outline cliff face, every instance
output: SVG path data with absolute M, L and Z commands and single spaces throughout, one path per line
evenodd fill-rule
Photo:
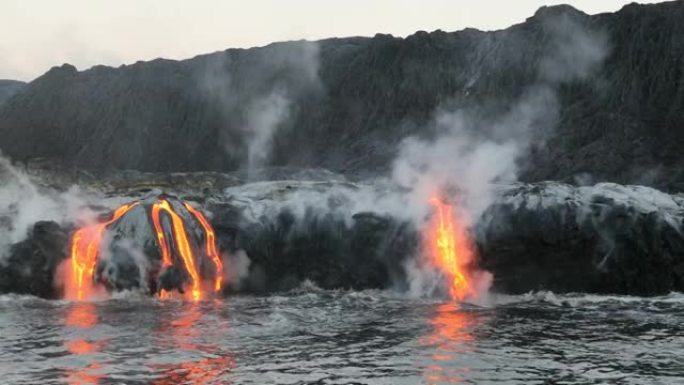
M 435 116 L 439 111 L 466 109 L 483 118 L 507 112 L 512 103 L 541 81 L 553 81 L 558 106 L 551 129 L 532 141 L 521 164 L 523 180 L 569 180 L 587 173 L 597 180 L 647 184 L 668 190 L 684 190 L 684 159 L 679 155 L 684 141 L 684 27 L 684 1 L 650 5 L 629 5 L 617 13 L 589 16 L 566 6 L 543 8 L 525 22 L 501 31 L 419 32 L 404 39 L 383 35 L 367 38 L 330 39 L 317 42 L 288 42 L 247 50 L 229 50 L 182 61 L 157 60 L 118 68 L 96 67 L 80 73 L 70 65 L 53 68 L 0 106 L 1 150 L 17 160 L 47 158 L 89 169 L 128 168 L 148 171 L 229 170 L 262 165 L 325 167 L 342 173 L 363 174 L 384 172 L 391 164 L 401 139 L 411 135 L 433 135 L 436 129 Z M 575 53 L 556 55 L 553 62 L 546 59 L 562 42 L 553 36 L 561 20 L 605 36 L 605 50 L 597 68 L 583 68 Z M 544 75 L 549 66 L 565 69 L 550 76 Z
M 19 81 L 9 80 L 0 80 L 0 105 L 1 105 L 25 86 L 25 83 Z

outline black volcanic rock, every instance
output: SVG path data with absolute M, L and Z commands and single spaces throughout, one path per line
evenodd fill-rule
M 325 289 L 359 289 L 401 287 L 407 283 L 402 262 L 416 255 L 420 235 L 412 224 L 389 216 L 365 211 L 355 212 L 349 205 L 358 187 L 349 183 L 276 181 L 242 186 L 231 189 L 225 200 L 210 202 L 206 208 L 213 213 L 212 222 L 221 246 L 233 259 L 237 253 L 245 252 L 249 260 L 249 269 L 236 285 L 241 291 L 260 292 L 291 290 L 308 280 Z
M 68 257 L 68 231 L 55 222 L 42 221 L 34 224 L 27 235 L 27 239 L 13 245 L 10 249 L 7 257 L 0 264 L 0 293 L 7 293 L 30 294 L 52 299 L 59 295 L 55 281 L 57 268 L 62 261 Z
M 652 295 L 684 290 L 684 197 L 672 196 L 647 187 L 627 186 L 605 183 L 590 187 L 574 187 L 564 184 L 547 182 L 538 184 L 502 187 L 501 196 L 486 212 L 477 227 L 477 241 L 480 247 L 481 266 L 494 274 L 494 290 L 509 293 L 520 293 L 535 291 L 612 293 L 638 295 Z
M 587 15 L 568 6 L 544 7 L 525 22 L 500 31 L 420 32 L 402 39 L 383 34 L 370 38 L 327 39 L 316 43 L 288 42 L 248 50 L 232 49 L 183 61 L 159 60 L 116 68 L 96 67 L 79 73 L 71 66 L 56 67 L 34 81 L 0 107 L 0 130 L 2 151 L 19 160 L 46 158 L 89 169 L 119 168 L 148 171 L 235 170 L 246 165 L 252 111 L 257 110 L 273 95 L 287 101 L 287 113 L 277 118 L 269 164 L 281 166 L 325 167 L 337 172 L 369 174 L 385 170 L 395 155 L 396 145 L 407 135 L 431 135 L 434 113 L 441 107 L 473 109 L 483 116 L 492 116 L 507 110 L 512 102 L 538 81 L 545 55 L 559 44 L 550 36 L 554 18 L 563 18 L 606 35 L 608 52 L 604 62 L 590 74 L 558 85 L 559 109 L 557 127 L 547 136 L 532 144 L 530 159 L 522 163 L 525 181 L 552 179 L 570 181 L 579 174 L 588 173 L 598 180 L 644 183 L 670 191 L 684 188 L 684 163 L 680 150 L 684 144 L 684 22 L 684 1 L 675 1 L 651 5 L 632 4 L 613 14 Z M 561 58 L 572 73 L 573 55 Z
M 657 295 L 684 289 L 684 197 L 666 194 L 652 188 L 604 183 L 582 188 L 554 182 L 501 185 L 496 200 L 475 225 L 473 230 L 480 255 L 480 267 L 494 274 L 493 290 L 505 293 L 522 293 L 539 290 L 640 295 Z M 409 288 L 405 262 L 419 257 L 421 234 L 418 225 L 388 214 L 357 209 L 363 186 L 344 182 L 273 181 L 250 184 L 227 189 L 225 195 L 206 198 L 204 209 L 208 212 L 224 257 L 224 270 L 229 273 L 228 290 L 260 293 L 293 289 L 308 280 L 325 289 Z M 112 240 L 108 249 L 108 256 L 97 264 L 96 279 L 112 290 L 139 288 L 152 293 L 159 287 L 178 288 L 187 280 L 179 266 L 159 272 L 160 254 L 144 207 L 152 201 L 143 199 L 143 204 L 132 210 L 108 229 Z M 69 230 L 53 222 L 38 222 L 31 229 L 26 240 L 12 245 L 0 264 L 0 293 L 13 292 L 53 298 L 60 294 L 54 280 L 56 268 L 67 256 Z M 205 258 L 200 258 L 199 268 L 203 277 L 213 277 L 213 265 Z M 174 204 L 188 224 L 193 222 L 174 199 Z M 195 225 L 188 225 L 192 237 L 202 235 Z
M 7 100 L 22 89 L 26 84 L 26 83 L 18 81 L 10 80 L 0 80 L 0 106 Z

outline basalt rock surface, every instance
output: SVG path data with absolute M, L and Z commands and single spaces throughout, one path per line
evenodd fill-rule
M 68 256 L 68 237 L 69 231 L 55 222 L 47 221 L 42 221 L 34 224 L 27 235 L 27 239 L 11 246 L 7 256 L 0 263 L 0 293 L 30 294 L 46 298 L 57 298 L 60 293 L 57 289 L 59 285 L 55 281 L 57 268 Z
M 0 105 L 1 105 L 24 87 L 26 83 L 18 81 L 10 80 L 0 80 Z
M 684 197 L 666 194 L 651 188 L 604 183 L 589 187 L 575 187 L 565 184 L 549 182 L 527 185 L 501 186 L 501 195 L 497 202 L 487 210 L 477 227 L 477 239 L 481 253 L 481 266 L 494 274 L 494 289 L 501 292 L 518 293 L 539 290 L 550 290 L 556 292 L 583 292 L 643 295 L 667 294 L 671 291 L 684 291 Z
M 480 257 L 480 267 L 494 274 L 493 289 L 498 292 L 517 293 L 540 290 L 641 295 L 655 295 L 684 290 L 684 197 L 664 193 L 651 188 L 604 183 L 593 186 L 577 187 L 555 182 L 498 186 L 498 197 L 475 225 L 473 230 Z M 357 204 L 365 186 L 344 182 L 277 181 L 248 184 L 225 189 L 222 194 L 208 197 L 202 206 L 213 226 L 228 275 L 227 292 L 260 293 L 293 289 L 307 280 L 323 288 L 392 288 L 402 290 L 407 288 L 406 261 L 420 255 L 421 228 L 408 220 Z M 187 278 L 179 271 L 158 278 L 154 271 L 161 258 L 146 210 L 157 195 L 142 199 L 142 203 L 109 229 L 111 241 L 108 257 L 97 266 L 97 279 L 113 290 L 146 287 L 152 291 L 157 284 L 175 289 Z M 68 239 L 74 225 L 38 221 L 25 240 L 13 245 L 0 267 L 0 291 L 32 294 L 47 297 L 56 297 L 54 272 L 58 264 L 67 257 Z M 189 233 L 201 242 L 201 231 L 175 198 L 169 198 L 188 226 Z M 203 275 L 212 276 L 213 266 L 206 260 L 199 265 Z M 146 266 L 149 277 L 141 276 L 141 266 Z
M 307 279 L 320 287 L 328 289 L 337 288 L 356 289 L 402 287 L 406 282 L 402 261 L 415 256 L 420 236 L 413 224 L 384 214 L 354 209 L 352 199 L 360 187 L 351 183 L 282 181 L 258 183 L 227 189 L 225 200 L 210 202 L 206 208 L 213 214 L 212 222 L 223 248 L 233 253 L 243 250 L 251 262 L 240 289 L 257 292 L 292 289 Z

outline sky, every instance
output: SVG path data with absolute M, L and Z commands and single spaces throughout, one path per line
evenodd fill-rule
M 612 0 L 568 0 L 564 1 L 518 0 L 269 0 L 234 1 L 224 0 L 0 0 L 0 79 L 32 80 L 56 65 L 71 63 L 81 71 L 98 64 L 117 66 L 155 58 L 186 59 L 197 55 L 226 49 L 261 46 L 277 41 L 354 36 L 372 36 L 378 33 L 406 36 L 419 30 L 432 31 L 436 30 L 455 31 L 470 27 L 485 30 L 501 29 L 523 21 L 542 6 L 567 3 L 589 14 L 615 11 L 634 1 Z M 662 2 L 646 0 L 637 3 Z

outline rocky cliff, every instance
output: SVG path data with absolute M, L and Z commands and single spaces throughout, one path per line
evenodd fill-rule
M 9 80 L 0 80 L 0 105 L 2 104 L 25 86 L 25 83 L 17 81 Z
M 684 17 L 684 1 L 675 1 L 652 5 L 632 4 L 613 14 L 587 15 L 568 6 L 542 8 L 525 22 L 500 31 L 419 32 L 405 38 L 380 35 L 370 38 L 350 38 L 281 43 L 247 50 L 232 49 L 182 61 L 158 60 L 114 68 L 100 66 L 81 72 L 69 65 L 53 68 L 0 106 L 0 131 L 2 151 L 18 160 L 44 159 L 95 170 L 113 168 L 151 171 L 234 170 L 267 165 L 321 167 L 348 174 L 375 174 L 389 168 L 400 140 L 410 135 L 429 136 L 436 132 L 435 115 L 441 111 L 468 110 L 482 121 L 508 111 L 515 102 L 538 84 L 552 82 L 557 106 L 544 134 L 534 136 L 520 161 L 525 181 L 552 179 L 571 181 L 577 178 L 652 185 L 670 191 L 684 189 L 684 159 L 680 156 L 684 138 Z M 592 68 L 580 60 L 584 54 L 599 59 Z M 574 50 L 558 51 L 569 44 Z
M 494 275 L 492 290 L 505 293 L 522 293 L 539 290 L 551 290 L 558 293 L 573 292 L 655 295 L 684 290 L 684 197 L 663 193 L 652 188 L 604 183 L 589 187 L 576 187 L 554 181 L 534 184 L 499 185 L 495 201 L 472 228 L 479 255 L 479 265 Z M 229 291 L 262 292 L 290 290 L 307 280 L 325 289 L 393 288 L 399 291 L 409 290 L 413 278 L 409 262 L 422 260 L 420 224 L 409 221 L 399 212 L 387 212 L 378 202 L 368 205 L 360 204 L 368 193 L 377 193 L 376 188 L 344 182 L 290 181 L 263 182 L 234 186 L 204 197 L 204 208 L 211 218 L 223 259 Z M 59 297 L 54 274 L 60 262 L 68 257 L 68 234 L 74 230 L 70 219 L 61 222 L 41 221 L 31 226 L 25 239 L 10 246 L 0 265 L 0 292 L 28 293 L 48 297 Z M 111 289 L 149 287 L 140 271 L 147 263 L 134 263 L 133 246 L 120 248 L 98 265 L 97 271 L 110 271 L 107 281 Z M 146 250 L 154 248 L 155 240 L 140 209 L 111 228 L 123 245 L 133 240 Z M 16 215 L 0 213 L 0 230 L 7 231 L 17 225 Z M 124 201 L 153 199 L 159 191 L 149 190 L 142 195 L 127 197 Z M 150 266 L 160 262 L 158 252 L 144 252 Z

